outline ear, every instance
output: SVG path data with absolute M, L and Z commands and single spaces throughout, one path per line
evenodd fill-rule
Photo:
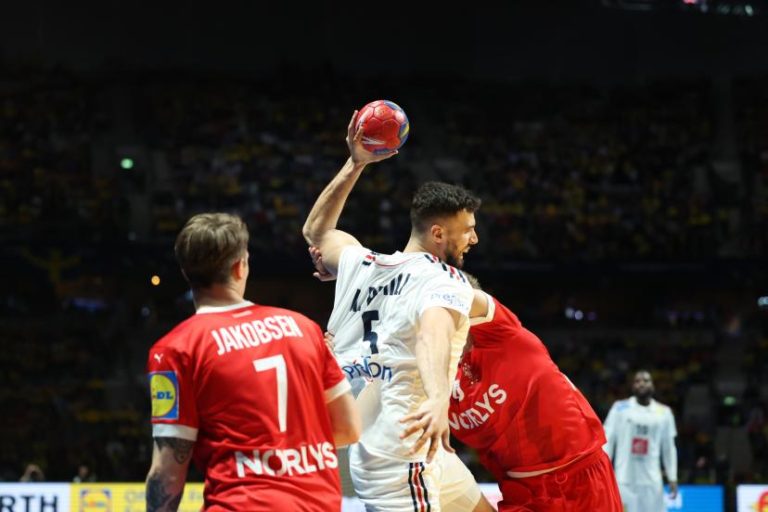
M 242 257 L 237 260 L 231 267 L 231 273 L 232 277 L 239 281 L 244 279 L 246 275 L 247 267 L 247 262 L 246 257 Z
M 445 238 L 445 230 L 442 225 L 437 224 L 433 224 L 430 228 L 430 235 L 432 240 L 435 244 L 439 245 L 443 243 Z

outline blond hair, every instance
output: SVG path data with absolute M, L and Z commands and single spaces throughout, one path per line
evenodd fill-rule
M 229 282 L 231 276 L 230 269 L 238 260 L 246 255 L 249 238 L 247 227 L 243 220 L 237 216 L 225 213 L 205 213 L 196 215 L 189 219 L 178 235 L 174 247 L 176 258 L 187 280 L 192 288 L 206 288 L 216 283 L 221 284 Z

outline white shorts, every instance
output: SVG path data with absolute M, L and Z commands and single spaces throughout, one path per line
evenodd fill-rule
M 473 476 L 455 453 L 449 453 L 440 448 L 431 463 L 421 462 L 409 462 L 376 456 L 368 452 L 361 443 L 350 446 L 349 450 L 351 477 L 357 495 L 365 505 L 368 512 L 461 512 L 472 511 L 481 498 L 481 492 Z
M 667 509 L 664 500 L 664 491 L 662 485 L 635 485 L 619 484 L 619 489 L 622 501 L 626 512 L 666 512 Z

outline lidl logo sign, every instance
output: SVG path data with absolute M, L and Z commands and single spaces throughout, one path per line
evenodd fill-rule
M 149 374 L 151 396 L 152 414 L 152 419 L 160 419 L 173 420 L 178 419 L 178 380 L 174 371 L 157 371 Z

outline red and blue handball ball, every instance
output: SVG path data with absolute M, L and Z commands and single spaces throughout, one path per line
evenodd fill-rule
M 357 129 L 362 127 L 363 133 L 361 141 L 364 148 L 375 154 L 384 154 L 400 148 L 407 140 L 410 128 L 409 121 L 403 109 L 394 102 L 386 100 L 378 100 L 366 104 L 358 113 L 356 124 Z

